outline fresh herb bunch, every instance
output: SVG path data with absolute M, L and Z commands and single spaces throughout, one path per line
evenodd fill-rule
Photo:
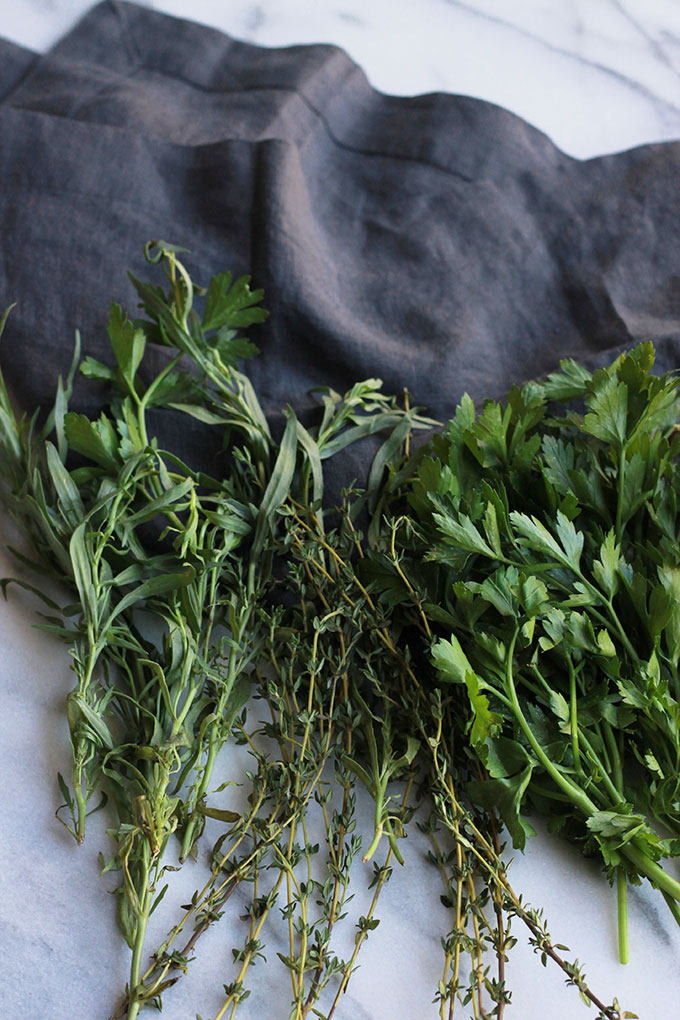
M 253 845 L 237 867 L 230 865 L 230 881 L 256 881 L 263 851 L 272 851 L 286 828 L 293 832 L 333 744 L 323 710 L 309 710 L 299 739 L 300 716 L 281 721 L 301 694 L 291 678 L 277 696 L 281 765 L 290 757 L 290 774 L 284 782 L 279 768 L 258 751 L 249 810 L 243 818 L 206 803 L 216 759 L 236 724 L 244 737 L 242 711 L 264 660 L 285 659 L 297 625 L 271 627 L 285 505 L 322 516 L 324 461 L 365 436 L 386 431 L 369 480 L 375 486 L 398 439 L 429 422 L 382 393 L 379 379 L 356 384 L 343 398 L 331 390 L 322 391 L 323 416 L 319 427 L 306 431 L 289 408 L 281 443 L 275 442 L 247 376 L 235 366 L 255 350 L 238 332 L 267 316 L 246 277 L 233 281 L 228 273 L 214 277 L 206 291 L 194 286 L 173 245 L 154 241 L 145 248 L 149 262 L 164 264 L 168 290 L 132 278 L 147 318 L 130 321 L 117 305 L 112 307 L 108 330 L 115 363 L 111 367 L 87 357 L 80 366 L 83 375 L 110 384 L 109 408 L 95 420 L 67 409 L 80 352 L 79 341 L 65 385 L 60 379 L 54 407 L 46 422 L 15 415 L 4 382 L 0 387 L 1 470 L 7 504 L 30 543 L 28 565 L 51 575 L 69 590 L 71 601 L 63 606 L 33 588 L 49 609 L 42 624 L 70 643 L 76 683 L 67 703 L 74 764 L 71 785 L 58 777 L 74 837 L 82 843 L 93 796 L 99 790 L 114 808 L 116 851 L 105 868 L 121 871 L 118 919 L 133 954 L 124 1014 L 132 1020 L 144 1005 L 158 1002 L 170 968 L 185 966 L 187 954 L 169 953 L 169 942 L 156 954 L 152 980 L 141 974 L 147 921 L 168 887 L 157 888 L 171 869 L 164 856 L 173 832 L 181 839 L 180 861 L 194 852 L 207 816 L 228 824 L 229 851 L 215 850 L 216 876 L 244 839 Z M 183 412 L 218 430 L 230 468 L 223 480 L 192 469 L 150 433 L 150 409 Z M 192 905 L 199 933 L 218 916 L 226 892 L 214 880 Z M 143 357 L 152 343 L 168 350 L 165 366 L 149 381 Z M 242 999 L 238 980 L 232 1004 Z M 195 298 L 205 298 L 200 316 Z M 314 624 L 315 642 L 324 628 Z
M 226 998 L 216 1017 L 233 1016 L 250 994 L 245 982 L 248 972 L 264 952 L 266 934 L 282 915 L 288 951 L 277 955 L 289 973 L 292 989 L 291 1016 L 298 1020 L 318 1011 L 321 998 L 332 1017 L 355 967 L 362 944 L 379 923 L 374 915 L 381 891 L 390 876 L 396 836 L 411 817 L 408 798 L 414 775 L 408 775 L 410 754 L 400 763 L 392 753 L 357 689 L 372 662 L 374 670 L 389 671 L 382 644 L 365 639 L 365 619 L 355 601 L 338 597 L 338 567 L 331 554 L 349 543 L 353 549 L 360 536 L 352 527 L 341 541 L 333 524 L 335 515 L 294 501 L 280 511 L 286 522 L 278 552 L 288 566 L 279 584 L 282 598 L 259 612 L 267 621 L 265 653 L 254 666 L 254 700 L 248 712 L 248 723 L 238 719 L 236 736 L 246 742 L 255 761 L 248 812 L 234 818 L 213 850 L 213 875 L 187 906 L 185 914 L 158 948 L 137 992 L 151 1003 L 187 969 L 199 938 L 222 914 L 227 901 L 237 888 L 253 887 L 243 945 L 234 949 L 236 974 L 225 987 Z M 350 870 L 361 849 L 362 838 L 356 830 L 354 772 L 366 774 L 360 763 L 364 761 L 382 791 L 376 810 L 392 826 L 392 842 L 382 864 L 375 864 L 372 873 L 373 896 L 367 913 L 357 918 L 354 949 L 348 958 L 339 957 L 333 947 L 336 930 L 346 927 L 351 899 Z M 317 575 L 313 569 L 313 550 L 328 562 Z M 210 816 L 229 822 L 231 813 L 213 809 Z M 124 1016 L 127 1000 L 116 1016 Z
M 172 246 L 148 246 L 149 260 L 166 259 L 170 292 L 134 281 L 150 319 L 132 323 L 115 304 L 107 326 L 116 366 L 108 367 L 87 357 L 81 366 L 84 375 L 111 382 L 110 410 L 94 420 L 67 410 L 73 367 L 45 426 L 39 430 L 36 417 L 16 419 L 3 391 L 3 466 L 9 506 L 31 541 L 36 564 L 72 590 L 77 602 L 61 607 L 51 602 L 47 626 L 71 643 L 76 684 L 67 702 L 74 764 L 71 787 L 59 776 L 75 839 L 82 843 L 89 802 L 98 788 L 113 803 L 118 824 L 111 832 L 118 848 L 105 869 L 121 870 L 118 919 L 132 951 L 129 1017 L 135 1017 L 143 1001 L 137 995 L 147 921 L 166 890 L 156 888 L 168 869 L 163 860 L 171 833 L 181 836 L 180 860 L 192 851 L 204 823 L 206 794 L 215 760 L 249 694 L 249 664 L 259 651 L 255 609 L 267 588 L 271 564 L 264 552 L 291 450 L 276 450 L 250 385 L 234 366 L 247 351 L 234 329 L 266 317 L 247 281 L 216 277 L 208 291 L 202 321 L 193 310 L 194 289 Z M 148 434 L 148 411 L 180 403 L 190 413 L 219 413 L 230 422 L 234 468 L 226 482 L 193 471 Z M 174 349 L 160 373 L 148 383 L 139 370 L 149 341 Z M 192 357 L 201 375 L 176 370 L 183 353 Z M 250 538 L 250 558 L 233 556 L 244 535 Z
M 306 430 L 288 408 L 282 440 L 275 441 L 247 376 L 237 366 L 256 351 L 239 333 L 266 316 L 248 279 L 219 274 L 204 291 L 194 285 L 172 244 L 148 244 L 147 260 L 164 268 L 166 288 L 133 279 L 145 318 L 131 320 L 115 305 L 108 324 L 114 364 L 84 359 L 81 372 L 111 387 L 107 409 L 96 419 L 67 410 L 81 345 L 46 421 L 15 416 L 4 384 L 0 385 L 0 468 L 6 501 L 32 549 L 26 561 L 70 592 L 65 605 L 32 588 L 46 605 L 42 624 L 70 643 L 76 684 L 67 702 L 73 757 L 71 784 L 59 778 L 72 833 L 80 843 L 96 794 L 111 816 L 115 851 L 105 868 L 121 872 L 118 919 L 132 952 L 129 984 L 117 1016 L 132 1020 L 186 972 L 200 936 L 222 917 L 234 890 L 249 890 L 245 938 L 234 950 L 235 973 L 217 1017 L 233 1016 L 249 994 L 245 977 L 263 954 L 265 933 L 279 910 L 287 929 L 288 951 L 279 955 L 292 983 L 291 1016 L 334 1015 L 366 939 L 377 926 L 378 899 L 401 855 L 399 841 L 417 823 L 432 840 L 431 860 L 442 876 L 452 925 L 442 942 L 444 965 L 435 1000 L 441 1017 L 452 1016 L 457 1002 L 500 1020 L 509 999 L 505 970 L 513 914 L 528 924 L 536 951 L 557 961 L 584 998 L 609 1020 L 628 1014 L 602 1004 L 587 986 L 579 966 L 562 959 L 539 913 L 525 906 L 508 883 L 494 805 L 481 789 L 506 778 L 499 810 L 513 836 L 525 832 L 512 773 L 498 777 L 490 768 L 515 741 L 528 756 L 520 733 L 507 737 L 487 679 L 464 679 L 471 705 L 469 735 L 482 760 L 469 755 L 458 686 L 433 684 L 429 650 L 434 636 L 456 627 L 470 596 L 451 586 L 452 576 L 484 561 L 478 546 L 471 557 L 441 526 L 446 513 L 462 531 L 481 520 L 535 567 L 532 546 L 509 534 L 512 507 L 498 486 L 497 531 L 473 497 L 474 473 L 508 484 L 502 464 L 463 438 L 453 454 L 456 425 L 434 443 L 438 459 L 408 458 L 411 432 L 434 423 L 382 392 L 378 379 L 359 383 L 343 396 L 322 389 L 320 423 Z M 168 888 L 170 842 L 177 836 L 179 862 L 196 851 L 207 817 L 225 827 L 212 852 L 212 874 L 144 968 L 147 921 Z M 538 456 L 545 396 L 559 396 L 559 378 L 514 396 L 505 426 L 518 498 Z M 189 415 L 207 427 L 225 452 L 226 478 L 194 470 L 154 435 L 151 425 L 164 410 Z M 386 436 L 371 464 L 366 492 L 349 488 L 337 512 L 324 507 L 325 463 L 355 441 L 380 432 Z M 214 803 L 213 771 L 228 739 L 248 746 L 254 767 L 228 779 L 249 784 L 244 808 L 234 812 Z M 355 920 L 354 949 L 346 959 L 336 955 L 334 938 L 351 911 L 350 871 L 359 854 L 372 863 L 370 909 Z M 362 845 L 355 818 L 356 783 L 365 787 L 374 802 L 374 834 Z M 421 467 L 410 497 L 422 523 L 382 516 L 400 497 L 416 463 Z M 532 495 L 532 511 L 546 504 L 569 520 L 576 505 L 554 484 L 556 496 Z M 455 656 L 467 633 L 435 644 L 435 662 Z M 621 485 L 635 488 L 639 467 L 631 439 Z M 152 345 L 166 353 L 165 365 L 150 379 L 144 356 Z M 564 375 L 587 396 L 587 374 L 570 367 Z M 551 564 L 541 583 L 564 583 L 565 568 Z M 655 392 L 654 415 L 670 414 L 671 399 Z M 531 622 L 512 647 L 531 647 Z M 621 496 L 620 528 L 629 524 L 626 499 Z M 579 659 L 573 673 L 580 684 L 589 676 Z M 481 435 L 494 433 L 492 409 Z M 662 500 L 656 512 L 667 522 L 670 511 Z M 491 977 L 487 954 L 497 958 L 496 975 Z M 437 554 L 422 562 L 436 535 Z M 320 826 L 324 850 L 310 837 Z M 655 650 L 664 668 L 667 644 Z M 653 865 L 657 844 L 644 850 Z
M 340 514 L 294 501 L 280 511 L 286 522 L 278 552 L 288 567 L 280 582 L 282 599 L 261 611 L 269 620 L 266 653 L 256 665 L 248 732 L 241 720 L 236 724 L 258 765 L 250 799 L 251 813 L 235 820 L 213 850 L 213 875 L 187 906 L 186 913 L 157 950 L 144 977 L 144 997 L 151 1002 L 186 969 L 197 940 L 220 915 L 229 896 L 246 882 L 254 887 L 243 946 L 234 950 L 236 975 L 225 987 L 226 998 L 215 1019 L 233 1015 L 251 993 L 244 983 L 248 972 L 263 952 L 265 935 L 281 915 L 289 951 L 277 954 L 289 974 L 292 988 L 291 1017 L 300 1020 L 312 1014 L 333 1017 L 355 968 L 361 947 L 379 922 L 375 914 L 381 892 L 392 874 L 392 859 L 402 860 L 396 844 L 412 817 L 410 798 L 415 776 L 413 741 L 405 741 L 403 753 L 393 754 L 392 746 L 401 742 L 400 734 L 391 734 L 389 719 L 378 718 L 360 695 L 368 677 L 391 672 L 383 642 L 367 632 L 362 600 L 338 594 L 346 580 L 341 556 L 356 550 L 361 538 L 344 508 Z M 355 918 L 355 942 L 349 957 L 339 956 L 334 948 L 336 932 L 347 927 L 353 895 L 350 872 L 363 847 L 355 816 L 357 775 L 376 799 L 376 834 L 364 857 L 376 857 L 381 834 L 388 831 L 390 841 L 381 864 L 373 862 L 370 886 L 373 892 L 367 913 Z M 347 498 L 357 513 L 366 505 L 366 493 Z M 191 926 L 193 930 L 180 951 L 173 948 Z M 258 723 L 257 704 L 266 709 Z
M 644 877 L 661 890 L 674 916 L 680 921 L 680 885 L 660 864 L 679 855 L 680 733 L 680 548 L 678 544 L 679 438 L 677 427 L 680 382 L 675 374 L 653 376 L 654 346 L 647 342 L 593 373 L 570 360 L 544 381 L 512 389 L 505 405 L 488 400 L 480 414 L 466 396 L 446 429 L 412 463 L 407 497 L 418 524 L 403 528 L 398 560 L 408 587 L 391 575 L 395 600 L 409 601 L 433 631 L 432 655 L 443 697 L 453 684 L 465 693 L 468 743 L 480 774 L 467 782 L 465 794 L 481 808 L 497 811 L 518 849 L 533 831 L 526 815 L 535 812 L 601 858 L 610 879 L 618 884 L 620 955 L 627 960 L 626 888 Z
M 516 940 L 510 932 L 512 917 L 518 917 L 529 930 L 531 943 L 545 965 L 549 958 L 559 967 L 587 1005 L 596 1005 L 601 1020 L 617 1020 L 635 1015 L 622 1011 L 616 1001 L 608 1007 L 588 986 L 582 966 L 563 957 L 568 948 L 552 941 L 542 914 L 523 902 L 509 882 L 498 817 L 494 807 L 476 805 L 467 794 L 467 783 L 482 776 L 481 764 L 469 754 L 465 729 L 467 717 L 458 687 L 437 685 L 430 657 L 433 632 L 428 606 L 409 578 L 422 570 L 422 547 L 413 558 L 414 525 L 410 518 L 386 519 L 377 528 L 373 519 L 365 537 L 357 529 L 350 504 L 337 528 L 323 533 L 312 516 L 291 533 L 311 578 L 335 582 L 335 601 L 351 607 L 356 642 L 366 660 L 358 675 L 354 703 L 359 706 L 366 749 L 359 768 L 348 763 L 375 801 L 375 834 L 365 859 L 386 839 L 395 860 L 402 860 L 396 840 L 415 826 L 428 836 L 432 848 L 428 856 L 444 883 L 442 902 L 450 912 L 450 929 L 441 940 L 444 962 L 435 997 L 441 1020 L 453 1017 L 457 1005 L 472 1006 L 474 1017 L 501 1020 L 512 995 L 505 976 L 509 953 Z M 387 510 L 398 501 L 419 457 L 409 458 L 407 442 L 400 457 L 393 457 L 379 503 Z M 404 780 L 414 784 L 406 807 L 396 810 Z

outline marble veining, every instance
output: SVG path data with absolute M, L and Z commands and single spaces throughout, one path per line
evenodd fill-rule
M 660 41 L 620 3 L 612 0 L 612 10 L 621 16 L 621 31 L 608 34 L 597 31 L 590 33 L 577 3 L 571 5 L 574 17 L 565 40 L 563 21 L 556 25 L 541 18 L 541 31 L 532 23 L 510 19 L 495 12 L 506 8 L 497 4 L 489 4 L 486 10 L 458 0 L 444 0 L 447 4 L 482 21 L 497 24 L 510 33 L 515 33 L 531 41 L 546 51 L 566 58 L 611 78 L 652 101 L 677 112 L 680 108 L 666 96 L 666 85 L 669 85 L 669 95 L 673 95 L 672 82 L 664 83 L 663 89 L 655 90 L 646 81 L 653 79 L 656 86 L 660 85 L 659 67 L 666 68 L 677 83 L 677 72 L 666 54 Z M 630 68 L 629 61 L 632 49 L 639 63 Z M 639 73 L 649 62 L 651 56 L 651 73 Z M 629 39 L 625 29 L 627 23 L 633 31 L 633 36 Z M 617 58 L 621 53 L 626 59 L 620 63 Z M 589 14 L 596 5 L 590 5 L 587 9 Z M 639 53 L 634 36 L 641 45 Z M 626 74 L 620 68 L 626 66 Z M 630 71 L 638 72 L 637 76 Z
M 406 95 L 438 90 L 463 93 L 504 105 L 544 131 L 571 156 L 589 158 L 643 143 L 680 138 L 680 6 L 669 0 L 474 0 L 265 0 L 159 0 L 147 6 L 207 24 L 266 47 L 326 41 L 344 47 L 381 91 Z M 15 597 L 1 607 L 0 626 L 3 660 L 0 670 L 0 787 L 7 799 L 0 836 L 0 949 L 13 962 L 0 977 L 0 1013 L 13 1017 L 34 1016 L 46 1020 L 103 1020 L 126 973 L 127 953 L 113 923 L 113 902 L 98 874 L 97 851 L 105 844 L 104 821 L 97 815 L 86 846 L 77 851 L 52 815 L 59 798 L 53 774 L 68 767 L 68 742 L 64 732 L 62 702 L 69 685 L 68 655 L 49 635 L 32 630 L 33 616 L 26 600 Z M 615 961 L 614 895 L 595 866 L 579 860 L 563 843 L 541 832 L 511 867 L 512 880 L 533 904 L 544 904 L 552 933 L 586 963 L 590 983 L 607 1002 L 615 996 L 644 1020 L 674 1015 L 680 995 L 680 936 L 655 894 L 646 887 L 630 892 L 632 963 L 624 970 Z M 387 886 L 379 912 L 382 926 L 368 939 L 337 1020 L 404 1020 L 435 1015 L 432 998 L 440 961 L 437 949 L 440 890 L 425 857 L 425 843 L 414 836 L 407 842 L 407 865 Z M 513 930 L 519 941 L 508 966 L 514 1001 L 506 1013 L 507 1020 L 581 1020 L 589 1015 L 555 968 L 541 969 L 518 921 Z M 232 931 L 214 932 L 199 949 L 190 977 L 167 995 L 163 1015 L 168 1020 L 187 1020 L 199 1009 L 206 1018 L 219 1008 L 221 983 L 230 979 L 231 947 L 240 936 Z M 10 40 L 44 52 L 91 6 L 84 0 L 0 0 L 0 31 Z M 281 969 L 258 966 L 254 994 L 238 1014 L 245 1020 L 288 1016 L 287 994 L 281 995 Z M 150 938 L 161 937 L 167 924 L 200 881 L 201 867 L 186 867 L 152 923 Z M 5 553 L 0 551 L 0 576 L 13 570 Z M 357 906 L 365 900 L 365 879 L 358 876 Z

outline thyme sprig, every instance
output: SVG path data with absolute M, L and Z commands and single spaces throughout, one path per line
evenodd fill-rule
M 402 519 L 387 519 L 379 529 L 369 528 L 370 544 L 355 526 L 363 501 L 344 506 L 336 529 L 323 528 L 315 514 L 296 514 L 288 540 L 316 583 L 336 592 L 329 604 L 344 604 L 352 615 L 355 645 L 362 656 L 362 692 L 353 692 L 361 722 L 371 730 L 357 775 L 374 798 L 376 810 L 372 851 L 385 839 L 401 859 L 386 821 L 390 784 L 404 767 L 421 776 L 421 786 L 434 803 L 424 829 L 436 840 L 433 862 L 444 876 L 444 901 L 452 913 L 451 930 L 442 940 L 446 968 L 436 994 L 441 1016 L 453 1017 L 456 1003 L 472 1006 L 474 1017 L 500 1019 L 511 996 L 506 981 L 507 954 L 515 942 L 509 931 L 511 916 L 517 916 L 571 983 L 608 1020 L 634 1015 L 620 1012 L 618 1005 L 606 1006 L 589 987 L 579 966 L 560 955 L 566 947 L 555 945 L 539 923 L 540 915 L 525 905 L 510 884 L 498 834 L 499 821 L 491 805 L 479 809 L 466 791 L 480 768 L 469 755 L 465 716 L 455 689 L 447 691 L 433 687 L 428 658 L 434 625 L 420 588 L 405 573 L 412 567 L 396 537 L 406 525 Z M 383 503 L 384 507 L 398 496 L 403 460 L 395 458 L 392 467 L 392 494 Z M 413 822 L 418 799 L 399 817 L 398 832 L 404 836 Z M 461 960 L 465 953 L 471 960 L 468 983 L 463 980 Z M 391 743 L 397 734 L 403 754 L 395 757 Z M 496 976 L 490 977 L 489 954 L 496 958 Z M 375 726 L 378 722 L 383 757 L 379 758 Z M 436 834 L 440 826 L 448 844 L 443 849 Z

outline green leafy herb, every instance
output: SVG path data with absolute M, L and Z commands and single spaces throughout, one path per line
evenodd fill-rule
M 432 660 L 441 684 L 460 686 L 467 696 L 467 739 L 482 772 L 465 787 L 468 796 L 483 808 L 497 810 L 516 847 L 522 848 L 531 829 L 526 814 L 537 810 L 589 852 L 598 851 L 609 878 L 619 883 L 621 957 L 626 960 L 625 884 L 645 878 L 662 891 L 677 917 L 680 885 L 660 863 L 677 857 L 680 693 L 677 637 L 680 620 L 675 581 L 680 561 L 677 518 L 680 441 L 676 424 L 680 395 L 677 375 L 652 376 L 653 348 L 648 342 L 592 374 L 570 361 L 545 381 L 512 390 L 506 406 L 489 401 L 479 416 L 467 397 L 444 432 L 415 466 L 408 497 L 419 521 L 404 549 L 411 586 L 433 630 Z
M 121 872 L 118 918 L 133 955 L 124 1015 L 133 1020 L 143 1006 L 157 1001 L 165 978 L 144 981 L 142 970 L 147 920 L 165 893 L 165 851 L 173 833 L 181 839 L 180 860 L 194 853 L 207 816 L 236 828 L 238 842 L 251 830 L 254 848 L 241 878 L 256 882 L 263 850 L 270 851 L 289 827 L 291 836 L 334 743 L 330 712 L 323 738 L 317 730 L 326 716 L 326 700 L 316 709 L 317 666 L 311 665 L 308 713 L 290 713 L 300 689 L 267 690 L 281 721 L 281 755 L 295 770 L 283 787 L 279 771 L 260 755 L 252 799 L 255 813 L 246 820 L 207 804 L 215 762 L 241 716 L 263 662 L 293 656 L 278 631 L 313 635 L 314 665 L 325 629 L 299 618 L 275 625 L 276 558 L 285 554 L 281 534 L 293 506 L 321 511 L 324 460 L 368 434 L 421 427 L 428 422 L 383 394 L 378 379 L 357 385 L 344 397 L 326 392 L 322 426 L 304 430 L 291 410 L 281 443 L 275 443 L 248 378 L 236 367 L 239 360 L 256 352 L 238 331 L 265 318 L 259 291 L 250 291 L 248 277 L 215 276 L 205 292 L 193 284 L 174 247 L 159 242 L 146 246 L 148 260 L 164 266 L 168 289 L 133 279 L 146 317 L 132 321 L 114 304 L 108 324 L 114 367 L 85 358 L 83 375 L 110 382 L 112 399 L 98 419 L 67 411 L 78 354 L 45 425 L 14 415 L 4 383 L 0 389 L 0 445 L 6 502 L 30 541 L 32 560 L 50 572 L 69 592 L 65 606 L 50 602 L 44 625 L 70 643 L 75 681 L 67 712 L 73 755 L 71 787 L 59 776 L 69 831 L 82 843 L 93 796 L 100 791 L 117 819 L 110 833 L 117 849 L 104 868 Z M 226 478 L 216 479 L 193 470 L 150 433 L 148 410 L 153 407 L 179 410 L 220 431 L 214 445 L 225 448 Z M 171 350 L 165 366 L 149 382 L 143 370 L 147 344 L 160 343 Z M 207 889 L 201 924 L 214 920 L 222 893 Z M 278 805 L 266 836 L 258 821 L 260 807 L 273 799 Z M 256 931 L 252 931 L 245 957 L 258 956 Z M 334 895 L 336 913 L 344 895 L 345 878 Z M 245 998 L 238 978 L 233 1001 Z M 202 318 L 194 302 L 206 294 Z M 319 957 L 317 986 L 327 967 Z M 345 806 L 354 800 L 346 786 Z
M 356 383 L 344 396 L 321 388 L 319 422 L 304 428 L 289 407 L 282 439 L 276 443 L 241 361 L 257 352 L 240 331 L 265 320 L 260 291 L 224 272 L 199 288 L 177 256 L 184 250 L 160 241 L 146 245 L 147 260 L 165 271 L 164 286 L 132 278 L 144 317 L 131 319 L 115 304 L 108 322 L 112 364 L 80 357 L 80 343 L 48 419 L 17 417 L 0 378 L 0 468 L 5 500 L 28 540 L 28 563 L 55 578 L 66 593 L 63 605 L 20 580 L 43 602 L 42 624 L 70 644 L 75 681 L 66 709 L 74 760 L 70 782 L 58 775 L 64 824 L 81 843 L 95 795 L 111 820 L 112 856 L 102 867 L 119 873 L 118 920 L 131 950 L 130 981 L 116 1016 L 132 1020 L 146 1007 L 161 1008 L 163 995 L 188 968 L 200 936 L 223 916 L 234 890 L 248 891 L 243 941 L 232 950 L 235 971 L 216 1019 L 233 1015 L 249 995 L 248 975 L 265 957 L 267 929 L 280 911 L 288 940 L 277 956 L 291 983 L 291 1018 L 335 1014 L 366 939 L 379 929 L 378 902 L 419 808 L 451 918 L 435 1000 L 443 1018 L 459 1003 L 500 1020 L 511 995 L 504 979 L 512 916 L 522 919 L 543 962 L 550 956 L 605 1020 L 631 1016 L 601 1002 L 548 934 L 542 914 L 523 904 L 508 882 L 498 819 L 519 847 L 532 832 L 525 809 L 551 810 L 559 826 L 600 852 L 611 876 L 649 877 L 674 904 L 678 887 L 658 862 L 677 853 L 677 670 L 680 659 L 680 564 L 676 556 L 676 379 L 652 377 L 649 346 L 592 375 L 571 362 L 543 383 L 512 390 L 506 407 L 489 401 L 480 416 L 466 397 L 443 435 L 410 457 L 410 433 L 433 424 L 408 404 L 383 394 L 380 379 Z M 223 828 L 211 853 L 211 874 L 147 963 L 146 926 L 173 879 L 166 848 L 177 837 L 180 861 L 197 853 L 207 818 Z M 179 411 L 201 424 L 225 453 L 222 478 L 194 470 L 152 433 L 150 409 Z M 324 506 L 325 462 L 356 441 L 381 435 L 364 491 L 348 487 L 339 508 Z M 247 746 L 253 767 L 229 781 L 249 784 L 245 808 L 237 811 L 215 799 L 213 770 L 229 741 Z M 335 953 L 335 936 L 351 911 L 350 871 L 359 856 L 372 866 L 370 908 L 354 918 L 354 947 L 346 959 Z M 67 410 L 78 364 L 83 375 L 109 384 L 109 401 L 97 418 Z M 374 802 L 373 830 L 365 843 L 357 830 L 356 783 Z M 546 418 L 546 400 L 582 399 L 586 412 Z M 150 343 L 166 348 L 166 364 L 149 380 L 145 359 Z M 323 832 L 323 849 L 309 837 L 315 823 Z M 656 836 L 651 820 L 666 826 L 668 837 Z M 489 977 L 488 954 L 496 956 L 496 977 Z M 634 782 L 633 759 L 646 784 Z

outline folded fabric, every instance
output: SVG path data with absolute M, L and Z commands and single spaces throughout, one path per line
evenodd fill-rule
M 111 299 L 135 307 L 125 268 L 143 275 L 142 245 L 157 236 L 192 249 L 188 264 L 199 281 L 222 269 L 252 273 L 255 285 L 264 287 L 271 318 L 251 335 L 264 354 L 251 371 L 266 410 L 275 418 L 288 401 L 307 419 L 316 405 L 308 390 L 321 384 L 343 389 L 361 377 L 380 376 L 391 393 L 408 387 L 412 400 L 444 420 L 466 389 L 475 398 L 502 395 L 509 385 L 552 369 L 565 354 L 596 361 L 643 338 L 656 340 L 664 368 L 677 365 L 680 334 L 680 204 L 677 197 L 680 145 L 668 142 L 582 163 L 561 153 L 548 138 L 509 112 L 479 100 L 437 93 L 406 100 L 379 94 L 341 49 L 322 45 L 269 50 L 235 41 L 219 32 L 127 3 L 105 2 L 94 8 L 51 52 L 40 58 L 0 41 L 0 200 L 3 244 L 0 260 L 0 305 L 18 302 L 0 349 L 0 364 L 22 405 L 50 405 L 57 374 L 68 366 L 74 330 L 80 327 L 87 354 L 105 354 L 105 318 Z M 74 407 L 93 410 L 92 389 L 77 386 Z M 182 441 L 190 450 L 206 446 L 198 425 Z

